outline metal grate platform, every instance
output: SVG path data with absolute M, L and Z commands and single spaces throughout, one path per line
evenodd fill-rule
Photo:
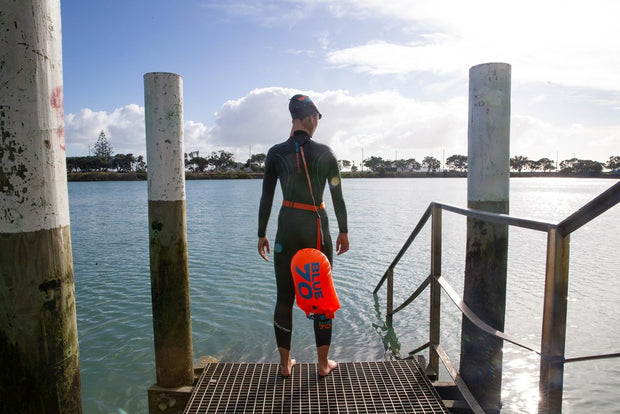
M 317 376 L 317 364 L 298 364 L 294 367 L 292 376 L 285 379 L 279 374 L 279 364 L 219 363 L 208 364 L 199 379 L 184 414 L 221 413 L 374 413 L 449 413 L 441 399 L 415 360 L 390 361 L 342 363 L 324 379 Z

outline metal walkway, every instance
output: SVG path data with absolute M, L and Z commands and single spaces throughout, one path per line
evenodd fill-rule
M 213 413 L 301 413 L 305 414 L 320 413 L 445 413 L 449 412 L 416 360 L 390 361 L 342 363 L 324 379 L 317 376 L 317 364 L 298 364 L 294 367 L 292 377 L 284 379 L 279 372 L 279 364 L 221 363 L 207 364 L 195 387 L 184 414 Z

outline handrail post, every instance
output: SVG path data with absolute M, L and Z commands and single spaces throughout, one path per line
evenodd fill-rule
M 548 232 L 547 258 L 541 348 L 542 357 L 541 359 L 539 388 L 540 392 L 539 413 L 560 413 L 562 404 L 563 382 L 567 311 L 569 252 L 570 235 L 561 236 L 556 227 Z
M 391 327 L 393 319 L 393 277 L 394 271 L 393 267 L 389 267 L 387 274 L 387 305 L 386 320 L 386 324 Z
M 440 341 L 440 321 L 441 299 L 441 288 L 436 278 L 441 276 L 441 259 L 442 237 L 442 209 L 433 203 L 431 223 L 431 272 L 430 295 L 430 315 L 429 340 L 432 345 L 438 345 Z M 439 369 L 439 357 L 434 346 L 430 346 L 429 365 L 438 375 Z

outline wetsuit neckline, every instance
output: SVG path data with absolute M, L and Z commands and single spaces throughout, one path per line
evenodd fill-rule
M 312 137 L 305 131 L 301 130 L 295 130 L 289 139 L 293 140 L 301 145 L 305 145 Z

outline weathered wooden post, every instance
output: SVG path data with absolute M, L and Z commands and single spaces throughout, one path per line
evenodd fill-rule
M 470 68 L 468 146 L 468 207 L 489 212 L 509 214 L 509 153 L 511 70 L 510 65 L 503 63 L 487 63 Z M 508 225 L 493 224 L 481 220 L 469 218 L 467 222 L 467 246 L 464 291 L 464 301 L 481 319 L 494 328 L 503 331 L 505 319 L 508 236 Z M 482 407 L 488 412 L 499 412 L 501 400 L 502 356 L 503 342 L 481 331 L 464 317 L 462 326 L 460 374 Z
M 64 132 L 60 0 L 22 0 L 18 2 L 2 0 L 0 4 L 0 341 L 0 413 L 82 413 L 78 344 L 66 169 Z
M 182 77 L 169 73 L 148 73 L 144 76 L 148 179 L 148 205 L 152 303 L 157 386 L 168 389 L 191 386 L 194 380 L 189 291 L 189 278 L 187 249 L 183 125 Z M 172 400 L 170 407 L 166 407 L 167 401 L 164 397 L 155 403 L 162 411 L 179 403 Z M 155 395 L 163 390 L 149 390 L 149 405 L 152 406 Z

